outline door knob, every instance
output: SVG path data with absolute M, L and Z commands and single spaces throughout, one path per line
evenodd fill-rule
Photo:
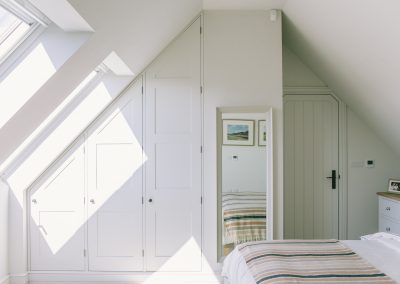
M 37 204 L 37 200 L 36 199 L 32 199 L 32 203 L 35 204 Z
M 153 201 L 153 199 L 151 198 L 147 201 L 150 203 L 154 202 Z
M 90 199 L 90 201 L 89 202 L 93 204 L 95 204 L 95 200 L 94 199 Z

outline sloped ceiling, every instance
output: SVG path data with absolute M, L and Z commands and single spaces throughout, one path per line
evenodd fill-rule
M 283 37 L 284 45 L 294 53 L 337 95 L 360 117 L 400 156 L 400 111 L 396 108 L 400 107 L 400 1 L 395 0 L 261 0 L 203 0 L 204 9 L 282 9 L 284 14 L 283 23 Z
M 140 72 L 202 9 L 238 9 L 255 10 L 282 9 L 284 14 L 283 40 L 285 45 L 340 97 L 380 136 L 400 155 L 400 133 L 398 129 L 400 98 L 400 81 L 397 77 L 400 73 L 400 1 L 395 0 L 231 0 L 86 0 L 67 0 L 85 20 L 95 32 L 92 41 L 92 46 L 88 45 L 69 65 L 65 72 L 78 66 L 83 63 L 79 58 L 85 56 L 93 62 L 101 55 L 92 56 L 91 47 L 95 48 L 97 53 L 105 54 L 112 51 L 116 52 L 134 73 Z M 8 137 L 8 141 L 13 141 L 12 145 L 19 145 L 27 136 L 56 105 L 56 101 L 51 105 L 47 99 L 46 109 L 40 117 L 35 117 L 34 112 L 35 105 L 26 106 L 26 111 L 20 115 L 24 119 L 12 121 L 9 128 L 19 130 L 6 132 L 0 138 Z M 70 89 L 79 78 L 71 71 L 69 76 L 56 76 L 49 85 L 60 86 L 65 83 L 67 77 L 70 82 Z M 1 145 L 0 161 L 9 155 L 15 146 Z M 44 88 L 42 92 L 53 93 Z
M 400 2 L 396 0 L 323 0 L 287 0 L 283 8 L 284 14 L 283 38 L 284 44 L 315 72 L 330 88 L 337 95 L 351 107 L 396 153 L 400 155 L 400 97 Z
M 131 69 L 134 73 L 138 73 L 158 55 L 175 36 L 199 14 L 202 8 L 202 0 L 196 0 L 117 0 L 119 1 L 111 0 L 68 0 L 72 5 L 97 33 L 103 35 L 104 44 L 109 45 L 113 51 L 119 55 Z
M 139 74 L 194 18 L 202 10 L 202 0 L 80 0 L 68 0 L 69 3 L 94 31 L 90 38 L 31 98 L 7 123 L 0 131 L 0 164 L 10 156 L 16 149 L 70 93 L 105 57 L 114 52 L 120 57 L 134 74 Z M 41 4 L 42 12 L 52 12 L 54 16 L 58 16 L 64 12 L 66 6 L 61 4 L 64 0 L 38 0 L 32 2 Z M 75 25 L 60 20 L 55 23 L 71 26 Z M 45 10 L 42 5 L 50 5 Z M 68 19 L 73 21 L 73 17 Z

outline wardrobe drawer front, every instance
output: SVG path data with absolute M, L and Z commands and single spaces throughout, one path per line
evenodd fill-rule
M 379 222 L 379 230 L 380 232 L 384 232 L 396 234 L 400 234 L 400 223 L 398 223 L 394 221 L 384 217 L 380 217 Z
M 393 219 L 395 219 L 400 220 L 400 203 L 389 200 L 381 197 L 380 199 L 379 197 L 379 216 L 387 216 Z

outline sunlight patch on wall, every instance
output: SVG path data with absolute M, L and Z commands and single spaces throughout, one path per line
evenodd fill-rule
M 13 190 L 24 190 L 37 178 L 39 173 L 43 172 L 50 163 L 73 141 L 73 137 L 77 137 L 84 129 L 110 102 L 117 94 L 115 93 L 109 93 L 103 81 L 102 80 L 68 116 L 62 119 L 60 123 L 40 144 L 8 179 L 9 184 Z
M 49 125 L 73 99 L 75 99 L 77 95 L 81 92 L 83 88 L 87 87 L 88 83 L 93 80 L 98 73 L 96 71 L 92 71 L 73 91 L 64 101 L 64 102 L 59 105 L 43 122 L 40 126 L 31 133 L 24 141 L 0 166 L 0 172 L 2 172 L 14 162 L 23 151 L 27 148 L 29 144 L 33 143 L 34 139 L 36 139 L 40 133 L 44 131 L 45 128 L 49 126 Z
M 0 102 L 1 100 L 0 109 L 0 129 L 38 90 L 56 71 L 56 69 L 52 62 L 43 45 L 40 42 L 33 50 L 7 77 L 0 82 L 0 95 L 1 93 Z

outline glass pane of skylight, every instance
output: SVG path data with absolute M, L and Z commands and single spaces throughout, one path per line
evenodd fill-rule
M 30 29 L 30 25 L 19 18 L 7 10 L 0 6 L 0 60 L 11 51 L 12 48 L 16 46 L 19 41 L 23 38 Z

